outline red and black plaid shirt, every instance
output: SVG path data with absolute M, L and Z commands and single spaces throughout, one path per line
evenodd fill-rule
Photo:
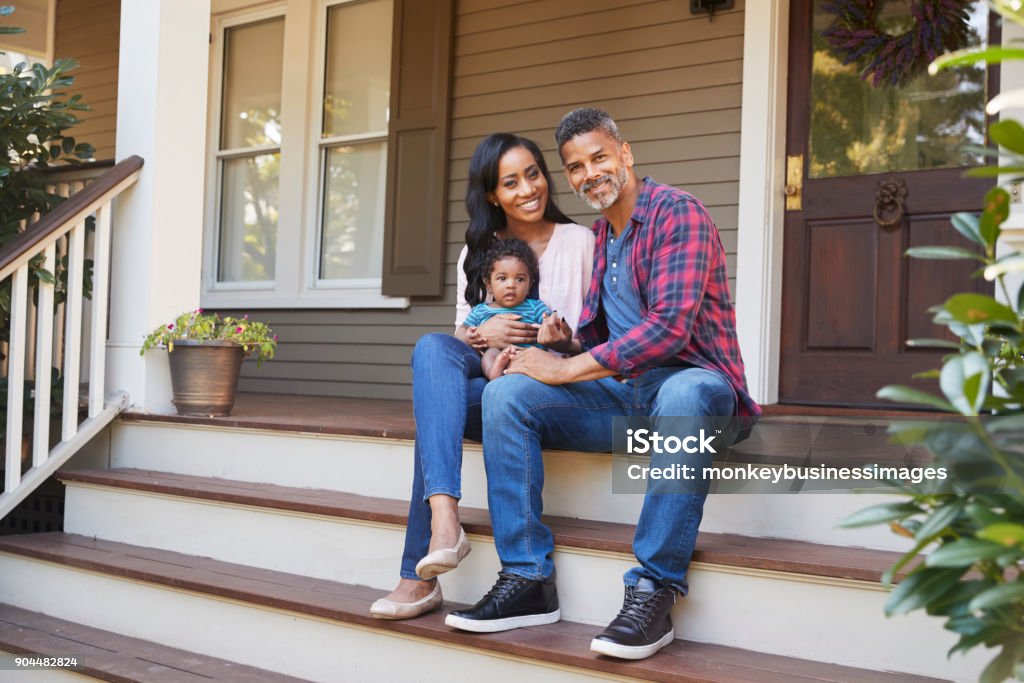
M 702 203 L 690 194 L 645 177 L 631 218 L 632 228 L 624 237 L 623 254 L 628 254 L 632 286 L 643 304 L 641 323 L 619 339 L 608 342 L 608 330 L 600 304 L 601 285 L 606 271 L 606 247 L 611 224 L 603 217 L 594 224 L 596 239 L 593 275 L 580 320 L 578 335 L 584 346 L 601 365 L 626 377 L 634 377 L 649 369 L 681 362 L 723 373 L 737 394 L 737 416 L 756 417 L 762 410 L 749 395 L 735 327 L 735 314 L 728 287 L 726 257 L 717 229 Z

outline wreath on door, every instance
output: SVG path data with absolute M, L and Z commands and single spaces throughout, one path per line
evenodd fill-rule
M 822 7 L 823 11 L 834 16 L 832 24 L 821 33 L 844 64 L 855 63 L 863 80 L 870 80 L 873 86 L 901 86 L 909 79 L 925 70 L 930 62 L 945 52 L 964 48 L 968 45 L 970 30 L 968 8 L 971 2 L 967 0 L 912 0 L 910 8 L 914 25 L 903 33 L 895 35 L 885 32 L 878 26 L 877 15 L 885 0 L 833 0 Z

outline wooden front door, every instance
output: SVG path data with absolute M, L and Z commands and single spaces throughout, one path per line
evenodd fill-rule
M 982 158 L 963 151 L 963 143 L 984 144 L 985 134 L 984 102 L 992 96 L 993 75 L 981 67 L 913 77 L 903 87 L 875 87 L 860 79 L 855 65 L 843 65 L 820 34 L 834 19 L 822 7 L 828 0 L 792 0 L 787 155 L 802 157 L 801 209 L 788 210 L 785 219 L 780 401 L 784 403 L 861 406 L 881 405 L 874 393 L 888 383 L 910 383 L 912 374 L 940 366 L 941 354 L 905 346 L 908 339 L 943 336 L 943 329 L 932 324 L 927 309 L 959 291 L 986 291 L 985 283 L 971 278 L 972 262 L 911 260 L 903 254 L 911 246 L 938 245 L 970 246 L 949 223 L 950 213 L 979 210 L 990 181 L 963 178 L 964 167 L 982 163 Z M 891 0 L 880 3 L 879 24 L 898 34 L 911 25 L 909 1 Z M 979 1 L 971 8 L 973 41 L 986 42 L 989 31 L 988 9 Z M 878 200 L 902 194 L 901 206 Z

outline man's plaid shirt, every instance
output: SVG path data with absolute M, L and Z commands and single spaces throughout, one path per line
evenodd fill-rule
M 578 335 L 584 346 L 601 365 L 625 377 L 635 377 L 645 371 L 679 361 L 720 372 L 729 380 L 737 395 L 737 416 L 756 417 L 762 410 L 748 394 L 743 365 L 735 329 L 735 313 L 729 294 L 725 253 L 718 231 L 704 206 L 693 195 L 644 177 L 623 249 L 628 255 L 633 286 L 644 306 L 641 323 L 619 339 L 608 341 L 608 330 L 600 304 L 600 291 L 606 268 L 606 246 L 611 227 L 603 217 L 594 224 L 596 239 L 593 275 L 580 320 Z

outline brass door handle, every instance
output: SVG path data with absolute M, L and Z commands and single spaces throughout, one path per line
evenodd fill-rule
M 803 155 L 796 155 L 794 156 L 787 156 L 786 163 L 786 185 L 784 186 L 785 204 L 786 211 L 802 211 L 803 162 Z

